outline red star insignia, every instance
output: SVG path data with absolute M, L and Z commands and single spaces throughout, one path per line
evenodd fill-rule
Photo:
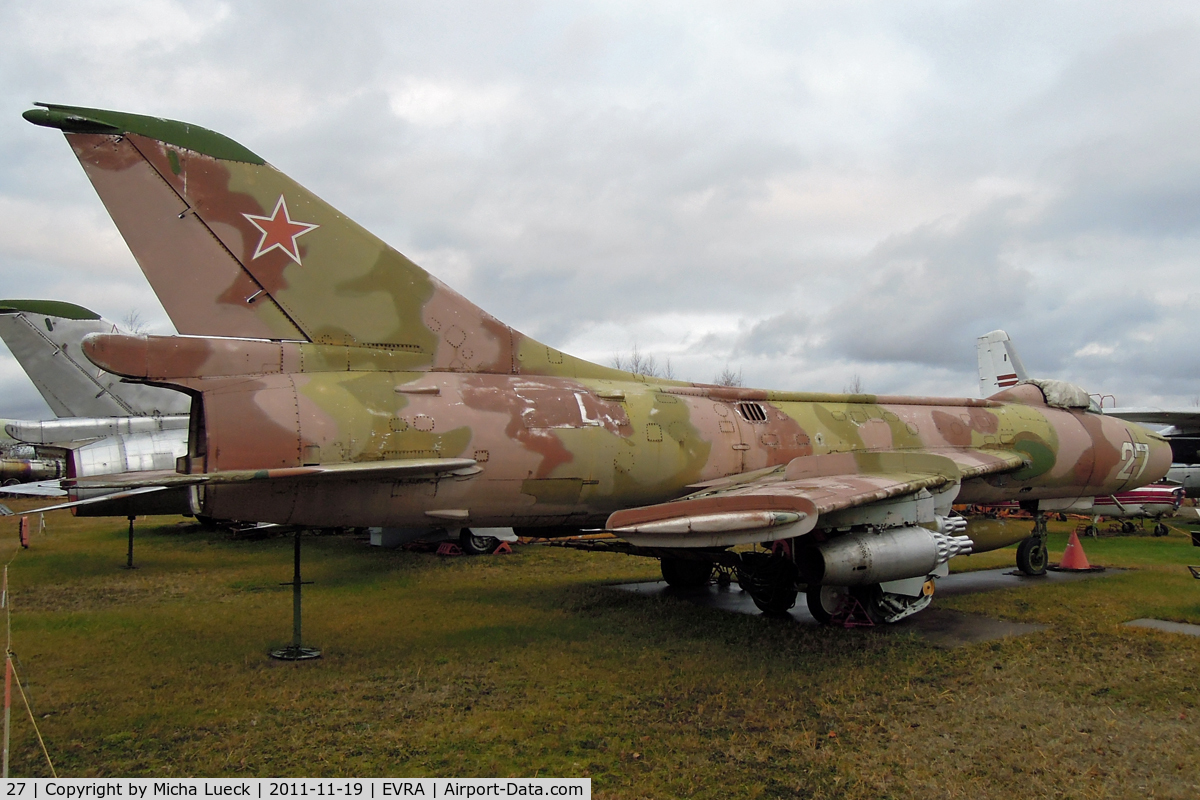
M 256 259 L 275 248 L 284 252 L 297 264 L 302 265 L 296 240 L 299 236 L 319 227 L 319 225 L 294 221 L 290 218 L 284 197 L 281 194 L 270 217 L 242 213 L 263 235 L 252 258 Z

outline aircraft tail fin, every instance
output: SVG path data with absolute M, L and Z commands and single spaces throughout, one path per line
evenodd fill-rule
M 33 123 L 62 130 L 180 334 L 291 340 L 395 350 L 420 356 L 425 369 L 470 372 L 541 374 L 574 377 L 628 377 L 624 373 L 574 358 L 534 341 L 498 321 L 249 150 L 223 135 L 187 123 L 96 109 L 41 104 L 23 115 Z
M 1029 378 L 1008 334 L 1002 330 L 996 330 L 977 338 L 978 367 L 981 397 L 987 397 Z
M 0 336 L 57 417 L 115 417 L 153 415 L 187 414 L 191 398 L 177 391 L 122 382 L 120 377 L 96 368 L 83 354 L 80 344 L 86 335 L 99 332 L 110 333 L 117 330 L 117 326 L 85 308 L 65 302 L 37 300 L 2 300 L 0 304 Z

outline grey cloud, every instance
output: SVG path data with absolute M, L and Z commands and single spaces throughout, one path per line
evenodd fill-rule
M 735 357 L 744 355 L 769 357 L 798 354 L 803 345 L 803 337 L 810 329 L 810 317 L 801 311 L 790 310 L 760 321 L 753 324 L 738 337 L 734 352 Z
M 879 391 L 973 390 L 974 337 L 997 326 L 1027 336 L 1030 357 L 1105 383 L 1129 383 L 1162 396 L 1194 394 L 1184 307 L 1161 304 L 1128 265 L 1144 266 L 1165 287 L 1193 284 L 1200 194 L 1199 120 L 1192 97 L 1200 69 L 1196 14 L 1185 7 L 1022 3 L 994 6 L 800 5 L 748 7 L 586 4 L 322 3 L 131 3 L 117 14 L 195 20 L 181 35 L 148 39 L 145 26 L 131 25 L 126 39 L 89 4 L 6 6 L 0 14 L 0 198 L 96 209 L 97 201 L 60 138 L 18 119 L 31 99 L 117 107 L 192 121 L 234 136 L 397 247 L 455 265 L 451 283 L 507 322 L 552 342 L 579 341 L 594 353 L 629 345 L 578 339 L 616 319 L 626 329 L 661 331 L 642 351 L 680 352 L 699 380 L 743 362 L 748 380 L 791 388 L 839 388 L 856 372 Z M 130 258 L 95 276 L 47 246 L 44 264 L 0 249 L 0 272 L 18 294 L 103 299 L 102 314 L 120 317 L 135 302 L 155 306 Z M 741 322 L 717 332 L 673 330 L 659 318 L 670 312 L 721 315 Z M 1112 359 L 1077 359 L 1071 354 L 1094 340 L 1112 344 Z
M 1009 264 L 1005 254 L 1011 229 L 1011 203 L 997 203 L 963 220 L 925 225 L 909 233 L 888 238 L 860 263 L 850 266 L 842 275 L 843 294 L 824 321 L 829 332 L 830 352 L 860 361 L 903 361 L 942 366 L 962 365 L 972 347 L 975 336 L 992 328 L 986 327 L 995 317 L 1020 315 L 1032 281 L 1029 271 Z

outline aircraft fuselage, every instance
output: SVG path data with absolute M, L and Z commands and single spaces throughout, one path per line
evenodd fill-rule
M 270 487 L 214 485 L 203 489 L 203 513 L 213 517 L 325 526 L 445 527 L 447 519 L 474 526 L 600 526 L 614 510 L 675 499 L 697 483 L 784 465 L 798 457 L 849 452 L 989 450 L 1023 453 L 1029 466 L 1015 473 L 965 480 L 957 502 L 1074 497 L 1114 493 L 1165 473 L 1171 459 L 1165 442 L 1139 426 L 1091 413 L 1017 402 L 799 394 L 727 388 L 483 374 L 347 372 L 191 380 L 187 385 L 203 392 L 193 433 L 193 471 L 219 471 L 412 458 L 469 458 L 478 462 L 479 473 L 381 481 L 356 478 L 313 485 L 292 482 Z

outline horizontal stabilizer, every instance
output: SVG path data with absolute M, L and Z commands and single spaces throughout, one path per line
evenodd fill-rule
M 43 513 L 53 511 L 87 506 L 96 504 L 122 500 L 165 490 L 167 486 L 144 486 L 122 491 L 116 491 L 112 493 L 87 498 L 36 509 L 32 509 L 29 513 Z
M 2 487 L 2 493 L 12 495 L 22 495 L 38 497 L 62 497 L 67 495 L 66 491 L 60 487 L 61 479 L 52 479 Z

